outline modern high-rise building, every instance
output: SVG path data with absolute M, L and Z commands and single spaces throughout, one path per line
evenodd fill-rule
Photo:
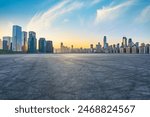
M 46 42 L 45 38 L 40 38 L 39 41 L 39 52 L 42 53 L 46 53 Z
M 127 47 L 127 38 L 125 37 L 123 37 L 122 43 L 124 48 Z
M 108 48 L 107 47 L 107 37 L 105 36 L 104 35 L 103 44 L 104 49 Z
M 8 50 L 7 41 L 5 40 L 3 40 L 3 50 Z
M 94 52 L 94 48 L 93 44 L 90 44 L 90 52 L 93 53 Z
M 131 38 L 129 38 L 128 43 L 128 47 L 132 47 L 133 43 Z
M 145 44 L 143 42 L 139 48 L 139 54 L 145 54 Z
M 136 42 L 135 45 L 138 49 L 139 47 L 139 42 Z
M 23 31 L 22 34 L 22 48 L 23 52 L 27 52 L 28 48 L 27 36 L 27 32 Z
M 132 48 L 132 54 L 135 54 L 139 53 L 139 50 L 135 44 Z
M 120 53 L 120 45 L 119 42 L 116 46 L 116 53 Z
M 37 44 L 36 33 L 32 31 L 29 32 L 28 46 L 28 52 L 31 53 L 36 53 L 37 51 Z
M 150 44 L 146 44 L 145 49 L 145 54 L 149 54 L 149 50 L 150 52 L 149 48 Z
M 6 50 L 11 50 L 11 44 L 12 38 L 9 36 L 4 36 L 3 39 L 3 49 Z
M 54 51 L 53 46 L 53 42 L 51 41 L 46 41 L 46 53 L 53 53 Z M 63 44 L 62 43 L 62 45 L 63 45 Z
M 13 26 L 12 39 L 12 50 L 15 51 L 22 51 L 22 28 L 19 26 L 15 25 Z
M 101 48 L 100 41 L 96 46 L 96 53 L 100 53 L 101 52 Z

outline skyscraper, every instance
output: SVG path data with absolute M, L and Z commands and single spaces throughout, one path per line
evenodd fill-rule
M 145 44 L 143 43 L 141 43 L 141 46 L 139 48 L 139 54 L 145 54 Z
M 122 41 L 124 49 L 126 46 L 127 48 L 127 38 L 125 37 L 124 36 Z
M 9 36 L 4 36 L 3 39 L 3 49 L 6 50 L 11 50 L 11 42 L 12 38 Z
M 23 52 L 27 52 L 28 48 L 27 37 L 27 32 L 23 31 L 22 34 L 22 48 Z
M 39 52 L 42 53 L 46 53 L 46 42 L 45 38 L 40 38 L 39 41 Z
M 37 52 L 36 48 L 37 50 L 37 44 L 36 33 L 32 31 L 29 32 L 28 46 L 28 52 L 31 53 L 36 53 Z
M 93 44 L 90 44 L 90 52 L 93 53 L 94 52 L 94 48 Z
M 101 52 L 101 48 L 100 41 L 96 46 L 96 53 L 100 53 Z
M 135 45 L 138 49 L 139 47 L 139 42 L 136 42 Z
M 131 47 L 132 47 L 133 43 L 131 38 L 129 38 L 128 42 L 128 46 Z
M 108 48 L 107 47 L 107 37 L 105 35 L 103 41 L 104 44 L 103 45 L 104 49 Z
M 53 42 L 51 41 L 46 41 L 46 53 L 53 53 L 54 49 L 53 51 Z
M 14 25 L 13 28 L 12 42 L 12 50 L 15 51 L 22 51 L 22 28 L 20 26 Z
M 7 43 L 7 41 L 5 40 L 3 40 L 3 50 L 8 50 Z

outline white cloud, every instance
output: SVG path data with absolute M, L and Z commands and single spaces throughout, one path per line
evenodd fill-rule
M 49 28 L 55 20 L 63 15 L 64 15 L 82 7 L 83 5 L 83 3 L 79 2 L 71 2 L 70 0 L 66 0 L 62 2 L 51 8 L 50 9 L 43 13 L 39 13 L 33 16 L 32 18 L 27 25 L 27 29 L 28 31 L 31 30 L 37 31 L 37 32 L 45 29 L 49 29 Z
M 125 9 L 134 3 L 134 0 L 130 1 L 128 1 L 118 5 L 113 6 L 103 7 L 102 9 L 98 9 L 97 12 L 96 19 L 96 23 L 99 23 L 103 21 L 113 20 L 117 18 L 122 14 L 125 13 L 123 12 L 127 10 Z
M 150 5 L 146 7 L 145 7 L 141 12 L 137 18 L 135 20 L 136 22 L 143 23 L 150 22 Z
M 92 0 L 91 6 L 92 5 L 94 5 L 102 1 L 100 0 Z
M 67 18 L 63 20 L 63 23 L 68 23 L 69 22 L 69 18 L 68 20 Z

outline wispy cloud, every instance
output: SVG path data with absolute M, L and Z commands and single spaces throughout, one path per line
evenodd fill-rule
M 102 9 L 98 9 L 97 11 L 96 18 L 96 23 L 99 23 L 103 21 L 113 20 L 117 18 L 126 11 L 126 7 L 127 8 L 134 3 L 134 0 L 132 0 L 125 2 L 114 6 L 113 4 L 113 6 L 111 5 L 107 7 L 103 7 Z
M 76 10 L 78 10 L 82 8 L 89 7 L 93 6 L 100 2 L 102 0 L 91 0 L 93 1 L 89 0 L 84 1 L 76 0 L 77 1 L 73 0 L 64 0 L 60 2 L 51 8 L 44 12 L 36 13 L 32 18 L 27 25 L 27 29 L 28 31 L 30 30 L 34 30 L 38 32 L 41 32 L 41 30 L 47 30 L 45 29 L 49 30 L 53 23 L 58 19 L 67 14 Z
M 32 18 L 28 24 L 27 26 L 27 30 L 42 30 L 46 28 L 49 28 L 55 20 L 63 15 L 64 15 L 82 7 L 83 5 L 83 3 L 79 2 L 71 2 L 70 0 L 66 0 L 64 1 L 63 1 L 51 8 L 45 12 L 43 13 L 38 13 L 32 17 Z
M 100 0 L 92 0 L 91 5 L 94 5 L 102 1 Z
M 135 20 L 136 22 L 141 23 L 145 23 L 150 22 L 150 5 L 146 7 L 141 11 L 141 12 L 137 18 Z
M 69 18 L 68 20 L 67 18 L 63 20 L 63 23 L 68 23 L 69 22 Z

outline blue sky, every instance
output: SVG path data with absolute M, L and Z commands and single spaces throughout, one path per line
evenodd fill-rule
M 104 34 L 108 37 L 108 42 L 111 44 L 121 42 L 123 36 L 127 36 L 128 38 L 132 38 L 134 42 L 141 42 L 150 43 L 150 0 L 0 0 L 0 39 L 3 36 L 11 35 L 12 25 L 15 24 L 22 26 L 23 30 L 29 31 L 32 30 L 37 33 L 37 38 L 42 37 L 46 37 L 46 38 L 54 41 L 54 44 L 57 48 L 61 42 L 65 42 L 64 43 L 69 46 L 73 44 L 77 47 L 83 46 L 84 47 L 88 47 L 90 43 L 96 44 L 98 42 L 102 42 Z

